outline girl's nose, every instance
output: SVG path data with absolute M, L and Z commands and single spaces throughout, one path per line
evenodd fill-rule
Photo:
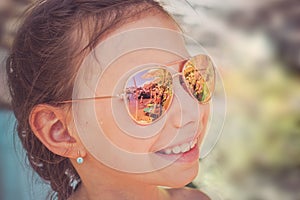
M 198 104 L 197 100 L 190 95 L 187 90 L 185 83 L 182 81 L 180 76 L 175 76 L 173 79 L 173 87 L 174 95 L 172 103 L 170 107 L 169 114 L 170 123 L 176 128 L 179 128 L 184 126 L 187 124 L 191 123 L 198 124 L 199 120 L 201 116 L 199 102 Z

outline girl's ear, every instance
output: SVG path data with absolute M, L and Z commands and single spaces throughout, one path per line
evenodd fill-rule
M 72 136 L 74 134 L 70 134 L 68 127 L 70 126 L 68 118 L 68 111 L 65 109 L 52 106 L 45 104 L 39 104 L 32 109 L 29 119 L 29 123 L 33 132 L 40 141 L 51 151 L 56 154 L 64 157 L 73 158 L 77 158 L 78 156 L 79 149 L 82 149 L 81 143 Z

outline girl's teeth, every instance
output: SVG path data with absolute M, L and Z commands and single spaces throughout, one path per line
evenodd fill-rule
M 175 146 L 172 150 L 173 153 L 176 154 L 180 153 L 181 151 L 181 150 L 180 146 Z
M 182 151 L 183 153 L 189 151 L 190 149 L 190 145 L 187 143 L 180 145 L 181 149 L 181 153 Z
M 197 142 L 197 139 L 196 139 L 190 142 L 191 149 L 192 148 L 194 148 Z
M 171 154 L 178 154 L 187 152 L 191 149 L 194 148 L 197 142 L 197 139 L 194 140 L 188 143 L 185 143 L 179 146 L 176 146 L 172 148 L 170 148 L 163 150 L 163 153 L 168 155 Z
M 165 152 L 165 154 L 171 154 L 172 152 L 172 150 L 170 149 L 166 149 Z

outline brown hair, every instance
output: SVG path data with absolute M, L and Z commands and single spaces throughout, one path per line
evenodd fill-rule
M 37 138 L 30 129 L 29 120 L 29 116 L 31 111 L 35 105 L 46 103 L 53 105 L 58 102 L 71 99 L 74 79 L 76 73 L 76 69 L 80 66 L 80 62 L 87 53 L 97 45 L 102 37 L 110 31 L 147 13 L 159 12 L 167 14 L 160 5 L 160 4 L 153 0 L 44 0 L 36 3 L 29 9 L 16 37 L 6 64 L 8 80 L 12 99 L 11 104 L 17 120 L 17 131 L 23 146 L 27 152 L 28 159 L 34 170 L 45 180 L 49 182 L 54 192 L 51 196 L 51 199 L 67 199 L 75 190 L 80 183 L 80 178 L 71 163 L 70 160 L 55 154 L 48 150 Z

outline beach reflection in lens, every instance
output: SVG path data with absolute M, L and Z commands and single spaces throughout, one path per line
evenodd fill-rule
M 192 58 L 185 63 L 183 70 L 183 75 L 185 80 L 188 87 L 189 92 L 201 103 L 207 103 L 211 98 L 214 89 L 215 79 L 215 74 L 213 64 L 209 57 L 205 55 L 199 55 Z
M 149 69 L 143 70 L 136 73 L 128 79 L 125 88 L 126 95 L 125 100 L 126 106 L 129 114 L 133 120 L 139 124 L 144 125 L 150 124 L 155 121 L 161 116 L 165 113 L 171 103 L 173 93 L 172 88 L 172 75 L 166 69 L 162 68 L 153 68 Z

